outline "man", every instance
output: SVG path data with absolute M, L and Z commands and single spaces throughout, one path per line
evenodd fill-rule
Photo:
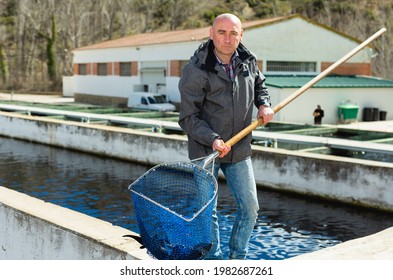
M 188 136 L 188 152 L 191 160 L 206 157 L 216 150 L 221 151 L 214 165 L 214 174 L 217 178 L 219 169 L 224 173 L 226 180 L 238 206 L 238 212 L 231 233 L 229 244 L 229 259 L 242 259 L 246 257 L 248 244 L 257 216 L 259 208 L 255 181 L 251 161 L 251 133 L 245 137 L 232 147 L 224 143 L 252 122 L 254 103 L 258 109 L 257 117 L 263 118 L 264 124 L 268 123 L 273 117 L 274 112 L 270 107 L 270 98 L 264 83 L 265 78 L 257 67 L 256 57 L 241 43 L 243 32 L 240 20 L 234 14 L 221 14 L 215 19 L 210 30 L 210 40 L 200 46 L 183 70 L 179 85 L 181 96 L 181 106 L 179 120 L 179 124 Z M 223 255 L 220 246 L 218 220 L 214 210 L 212 221 L 213 225 L 212 234 L 213 247 L 205 259 L 222 259 Z
M 317 104 L 317 108 L 315 109 L 313 113 L 314 119 L 314 124 L 316 125 L 320 125 L 322 121 L 322 119 L 324 116 L 324 112 L 319 104 L 318 106 Z

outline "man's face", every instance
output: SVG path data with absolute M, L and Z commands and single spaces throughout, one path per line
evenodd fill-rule
M 230 18 L 223 18 L 216 20 L 213 26 L 210 31 L 210 37 L 213 41 L 215 47 L 216 53 L 220 59 L 225 58 L 231 59 L 230 58 L 238 46 L 241 41 L 242 37 L 242 32 L 241 23 L 237 21 Z

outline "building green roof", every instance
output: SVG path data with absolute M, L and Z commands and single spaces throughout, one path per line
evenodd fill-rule
M 375 77 L 357 76 L 346 76 L 332 75 L 324 78 L 312 87 L 317 88 L 393 88 L 393 80 L 386 80 L 379 78 Z M 300 88 L 314 78 L 316 76 L 298 75 L 266 75 L 266 85 L 268 86 L 280 88 Z

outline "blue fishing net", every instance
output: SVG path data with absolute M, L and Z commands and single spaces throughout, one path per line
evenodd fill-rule
M 151 169 L 129 186 L 131 193 L 142 242 L 150 255 L 157 259 L 164 260 L 183 260 L 200 259 L 209 252 L 212 246 L 210 236 L 212 213 L 217 193 L 217 183 L 212 173 L 193 163 L 182 163 L 178 162 L 159 165 Z

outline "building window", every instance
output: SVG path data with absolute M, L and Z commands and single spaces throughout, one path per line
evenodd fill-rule
M 187 63 L 188 65 L 189 60 L 181 60 L 180 63 L 180 70 L 182 71 L 184 67 L 184 65 L 185 67 Z
M 267 61 L 267 72 L 316 72 L 316 62 L 301 62 L 281 61 Z
M 169 70 L 169 76 L 174 77 L 180 77 L 181 75 L 182 70 L 184 67 L 188 62 L 188 60 L 172 60 L 170 61 Z M 165 75 L 166 77 L 166 73 L 164 73 Z
M 81 75 L 87 75 L 87 65 L 85 64 L 79 64 L 78 67 L 78 74 Z
M 120 62 L 120 76 L 131 76 L 131 62 Z
M 106 76 L 107 74 L 107 63 L 98 63 L 98 70 L 97 74 L 100 75 Z

